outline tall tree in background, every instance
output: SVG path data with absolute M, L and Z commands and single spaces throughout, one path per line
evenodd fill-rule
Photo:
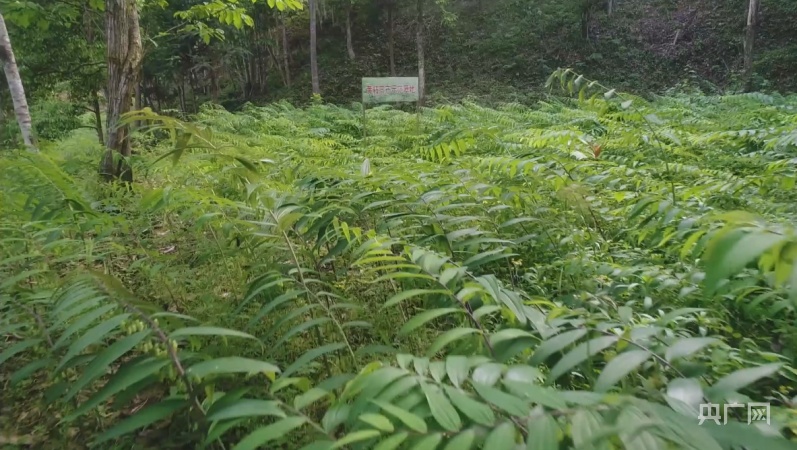
M 132 96 L 138 81 L 142 59 L 142 49 L 139 25 L 139 16 L 135 0 L 106 0 L 106 20 L 108 83 L 107 94 L 108 98 L 106 151 L 102 161 L 100 172 L 107 180 L 120 179 L 127 182 L 132 182 L 132 169 L 126 160 L 131 154 L 131 144 L 129 138 L 129 125 L 119 125 L 120 117 L 131 110 Z
M 345 25 L 346 29 L 346 38 L 347 52 L 349 60 L 354 61 L 356 56 L 355 53 L 352 40 L 352 15 L 353 9 L 352 0 L 346 0 L 346 12 L 345 10 L 346 17 L 346 21 Z
M 0 62 L 3 65 L 5 76 L 7 80 L 16 118 L 21 130 L 24 143 L 29 149 L 35 149 L 36 144 L 32 129 L 32 122 L 22 82 L 16 62 L 4 18 L 0 13 Z
M 320 94 L 320 88 L 318 68 L 317 57 L 317 0 L 309 0 L 310 30 L 310 54 L 311 66 L 312 88 L 313 94 Z
M 750 91 L 753 86 L 753 80 L 754 44 L 755 37 L 758 19 L 759 4 L 759 0 L 749 0 L 747 15 L 746 32 L 744 40 L 744 72 L 743 74 L 746 91 Z
M 419 100 L 419 105 L 423 106 L 425 94 L 425 67 L 424 52 L 423 35 L 424 13 L 424 0 L 416 0 L 417 23 L 416 28 L 416 41 L 418 60 L 418 78 Z
M 395 0 L 386 0 L 385 4 L 386 6 L 388 18 L 388 34 L 389 56 L 389 62 L 390 72 L 391 76 L 396 76 L 395 61 L 395 54 L 394 47 L 395 49 L 394 26 L 395 19 L 394 21 Z

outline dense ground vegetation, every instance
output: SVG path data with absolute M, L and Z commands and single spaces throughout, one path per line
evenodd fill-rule
M 712 94 L 738 92 L 744 88 L 743 57 L 748 0 L 542 0 L 316 0 L 320 94 L 328 101 L 342 103 L 359 100 L 359 79 L 364 76 L 417 76 L 416 34 L 418 27 L 417 4 L 427 3 L 421 25 L 425 35 L 426 74 L 429 100 L 433 105 L 475 96 L 482 102 L 533 102 L 540 98 L 540 85 L 556 67 L 570 67 L 622 89 L 642 94 L 663 92 L 678 85 Z M 294 104 L 307 103 L 311 96 L 310 45 L 308 8 L 298 11 L 272 9 L 269 2 L 230 2 L 214 0 L 210 10 L 186 16 L 185 12 L 206 2 L 147 1 L 140 4 L 143 59 L 136 91 L 137 103 L 159 112 L 171 110 L 194 114 L 208 100 L 234 110 L 249 101 L 256 103 L 287 99 Z M 107 68 L 103 1 L 1 1 L 0 12 L 6 17 L 23 79 L 32 104 L 40 104 L 32 114 L 37 126 L 52 130 L 52 109 L 94 110 L 99 117 L 105 100 Z M 755 90 L 787 92 L 797 88 L 794 81 L 797 4 L 790 0 L 767 0 L 761 2 L 756 34 L 751 87 Z M 0 120 L 0 141 L 12 140 L 18 132 L 12 120 Z M 10 118 L 10 100 L 4 83 L 0 83 L 0 112 Z M 351 54 L 347 51 L 347 23 L 351 33 Z
M 0 309 L 0 445 L 43 448 L 200 448 L 371 448 L 464 449 L 468 448 L 791 449 L 797 432 L 797 315 L 795 155 L 797 99 L 778 95 L 674 96 L 646 100 L 605 89 L 569 72 L 558 72 L 552 84 L 578 95 L 548 97 L 532 106 L 506 104 L 494 109 L 467 102 L 425 109 L 418 115 L 380 106 L 369 111 L 320 103 L 299 109 L 285 102 L 260 107 L 246 104 L 237 114 L 207 104 L 188 123 L 146 111 L 127 117 L 144 123 L 136 134 L 132 162 L 137 178 L 132 186 L 96 182 L 97 155 L 102 151 L 92 130 L 77 129 L 59 141 L 42 144 L 42 153 L 8 152 L 0 159 L 1 256 Z M 748 423 L 743 408 L 724 425 L 697 422 L 701 403 L 771 402 L 771 425 Z

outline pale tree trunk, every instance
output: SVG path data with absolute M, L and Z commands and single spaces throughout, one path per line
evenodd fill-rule
M 417 10 L 416 42 L 418 59 L 418 78 L 419 100 L 419 105 L 422 106 L 424 102 L 425 94 L 425 64 L 424 55 L 423 32 L 423 27 L 424 17 L 423 6 L 424 0 L 417 0 Z
M 389 55 L 390 73 L 392 77 L 396 75 L 395 65 L 394 42 L 394 4 L 392 1 L 387 4 L 388 12 L 388 33 Z
M 100 172 L 108 180 L 119 179 L 126 182 L 132 182 L 133 177 L 132 170 L 127 161 L 131 154 L 131 144 L 129 138 L 129 126 L 118 124 L 120 117 L 131 110 L 132 97 L 138 81 L 142 59 L 142 51 L 138 13 L 135 0 L 106 0 L 106 26 L 108 71 L 107 128 L 106 152 L 103 159 Z
M 612 15 L 614 7 L 614 0 L 608 0 L 607 3 L 607 15 Z
M 352 40 L 352 26 L 351 22 L 352 12 L 352 8 L 351 3 L 347 3 L 346 20 L 346 39 L 347 49 L 349 60 L 354 61 L 356 56 L 355 53 Z
M 753 81 L 754 43 L 758 19 L 759 0 L 749 0 L 748 6 L 746 32 L 744 42 L 744 74 L 745 90 L 750 91 L 753 86 Z
M 14 108 L 14 112 L 21 131 L 22 138 L 25 145 L 29 150 L 36 151 L 36 141 L 32 131 L 32 123 L 21 78 L 19 72 L 15 59 L 8 32 L 2 14 L 0 14 L 0 62 L 3 66 Z
M 320 88 L 318 68 L 317 57 L 317 35 L 316 31 L 317 25 L 317 0 L 309 0 L 310 30 L 310 52 L 311 66 L 312 88 L 313 94 L 320 94 Z
M 291 75 L 289 61 L 289 50 L 286 25 L 283 18 L 281 19 L 282 31 L 282 51 L 283 61 L 285 72 L 285 78 L 286 86 L 291 87 Z

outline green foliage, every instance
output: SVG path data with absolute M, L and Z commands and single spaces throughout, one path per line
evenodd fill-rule
M 792 130 L 796 99 L 761 95 L 662 98 L 648 101 L 603 88 L 568 70 L 553 78 L 584 99 L 551 97 L 532 108 L 510 103 L 494 110 L 470 102 L 424 110 L 421 117 L 384 107 L 368 109 L 365 130 L 360 109 L 320 104 L 299 110 L 286 103 L 245 107 L 238 114 L 207 106 L 190 123 L 144 110 L 125 119 L 145 121 L 155 147 L 144 149 L 132 161 L 141 177 L 133 192 L 95 183 L 89 176 L 91 153 L 74 150 L 71 140 L 39 155 L 13 154 L 0 158 L 3 241 L 0 245 L 0 332 L 7 344 L 0 353 L 0 375 L 8 386 L 2 401 L 28 402 L 30 411 L 40 411 L 37 400 L 60 412 L 56 418 L 30 413 L 51 427 L 30 432 L 37 441 L 64 439 L 74 429 L 99 448 L 115 445 L 323 449 L 346 448 L 581 448 L 792 449 L 797 426 L 795 352 L 795 208 Z M 771 425 L 749 426 L 744 416 L 731 416 L 726 424 L 698 423 L 699 405 L 708 402 L 765 401 L 772 403 Z M 31 425 L 19 418 L 17 434 Z

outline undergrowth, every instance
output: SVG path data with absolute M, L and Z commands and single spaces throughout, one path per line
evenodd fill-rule
M 753 94 L 718 97 L 668 97 L 649 102 L 610 91 L 565 70 L 552 79 L 581 98 L 553 97 L 532 107 L 512 103 L 494 110 L 467 103 L 423 110 L 421 117 L 380 106 L 366 111 L 322 104 L 299 110 L 286 103 L 246 107 L 237 115 L 208 105 L 189 123 L 143 111 L 128 118 L 150 123 L 137 134 L 133 189 L 96 182 L 97 147 L 89 130 L 77 130 L 37 155 L 8 152 L 0 158 L 2 225 L 0 307 L 1 444 L 14 448 L 289 448 L 538 449 L 793 448 L 797 431 L 795 293 L 796 289 L 795 98 Z M 770 402 L 771 422 L 748 422 L 746 408 L 731 408 L 727 424 L 698 420 L 701 403 Z

